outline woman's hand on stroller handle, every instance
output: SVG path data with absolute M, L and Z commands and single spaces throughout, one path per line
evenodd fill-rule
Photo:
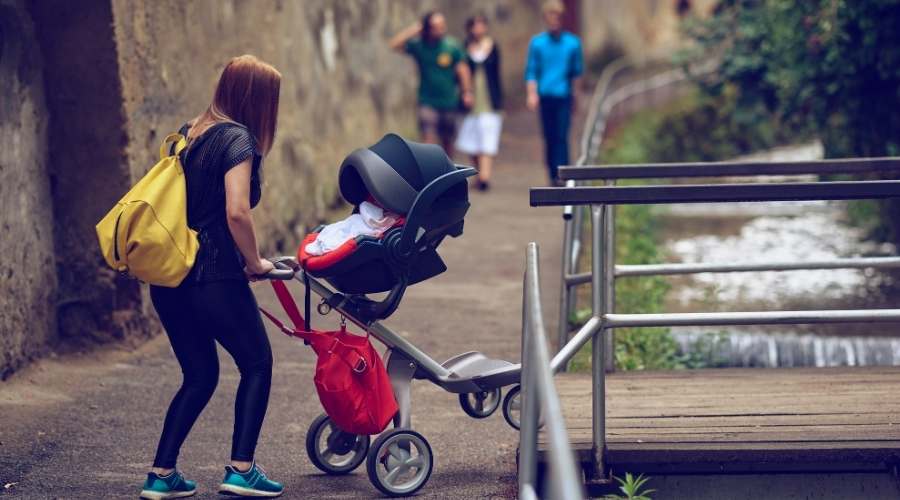
M 290 257 L 278 257 L 280 258 L 264 259 L 272 264 L 272 269 L 264 273 L 252 275 L 251 279 L 258 280 L 289 280 L 293 279 L 297 266 L 295 261 Z
M 268 260 L 273 263 L 274 269 L 263 276 L 264 279 L 285 280 L 289 280 L 294 278 L 295 272 L 299 267 L 299 265 L 293 257 L 287 256 L 273 258 Z

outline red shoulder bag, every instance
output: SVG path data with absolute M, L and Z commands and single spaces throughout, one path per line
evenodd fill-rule
M 261 312 L 287 335 L 299 338 L 310 344 L 317 355 L 317 362 L 314 381 L 320 401 L 325 411 L 338 428 L 346 432 L 359 435 L 370 435 L 377 434 L 384 430 L 398 410 L 388 375 L 380 356 L 367 337 L 351 334 L 343 326 L 337 331 L 317 331 L 312 329 L 300 313 L 285 283 L 281 281 L 271 280 L 274 291 L 294 327 L 293 329 L 286 326 L 272 314 L 260 307 Z M 307 286 L 306 316 L 309 317 L 309 291 Z

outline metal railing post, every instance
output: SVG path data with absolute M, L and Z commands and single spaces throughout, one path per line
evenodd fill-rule
M 605 479 L 605 463 L 604 458 L 606 445 L 605 426 L 605 370 L 604 339 L 607 329 L 602 325 L 593 339 L 591 357 L 592 397 L 592 461 L 590 474 L 591 480 Z M 606 278 L 606 269 L 604 263 L 604 247 L 606 212 L 606 206 L 602 205 L 591 206 L 592 234 L 592 307 L 594 317 L 603 320 L 606 302 L 604 297 Z
M 604 270 L 603 274 L 604 280 L 604 314 L 615 312 L 615 266 L 616 252 L 615 229 L 615 218 L 616 206 L 610 205 L 605 209 L 603 225 L 604 229 L 603 240 L 604 256 Z M 615 371 L 615 329 L 606 329 L 603 335 L 605 370 L 610 373 Z M 607 185 L 615 185 L 615 180 L 609 180 Z
M 573 219 L 573 242 L 571 252 L 571 260 L 572 264 L 571 273 L 577 272 L 578 265 L 580 258 L 582 247 L 582 238 L 584 227 L 584 219 L 585 207 L 580 205 L 574 206 Z
M 520 442 L 519 449 L 519 499 L 536 500 L 537 433 L 542 414 L 546 424 L 548 474 L 545 483 L 545 497 L 562 500 L 582 500 L 583 488 L 565 426 L 561 403 L 554 384 L 542 311 L 539 277 L 539 251 L 536 243 L 531 242 L 527 249 L 522 309 L 523 314 L 522 349 Z
M 530 303 L 528 291 L 527 269 L 523 280 L 521 357 L 522 371 L 520 377 L 520 398 L 521 403 L 520 416 L 519 450 L 518 471 L 518 484 L 520 492 L 533 491 L 531 487 L 535 484 L 536 476 L 536 465 L 538 419 L 535 414 L 538 410 L 538 404 L 534 396 L 534 370 L 531 355 L 531 334 L 529 322 L 529 310 L 534 305 Z
M 572 270 L 576 267 L 572 261 L 573 231 L 575 222 L 572 217 L 564 219 L 563 249 L 562 252 L 562 273 L 561 283 L 557 337 L 557 353 L 568 342 L 569 324 L 569 316 L 572 306 L 573 292 L 572 294 L 573 287 L 569 283 L 567 278 L 569 274 L 572 274 Z M 560 370 L 564 372 L 568 369 L 565 363 Z

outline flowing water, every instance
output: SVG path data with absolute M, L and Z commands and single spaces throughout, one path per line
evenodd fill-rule
M 865 241 L 863 231 L 846 223 L 845 202 L 817 201 L 720 204 L 689 204 L 664 207 L 659 214 L 663 221 L 665 245 L 670 260 L 683 262 L 734 263 L 785 262 L 896 254 L 894 246 Z M 683 352 L 712 366 L 817 366 L 900 365 L 900 325 L 888 324 L 811 325 L 764 327 L 672 328 L 673 333 Z M 881 291 L 891 284 L 890 275 L 876 270 L 839 269 L 778 272 L 713 273 L 669 278 L 672 285 L 667 306 L 669 311 L 733 311 L 809 309 L 852 309 L 897 306 Z M 795 161 L 822 158 L 821 144 L 783 148 L 741 159 L 760 161 Z M 773 177 L 762 181 L 813 180 L 809 177 Z M 740 181 L 735 178 L 712 182 Z

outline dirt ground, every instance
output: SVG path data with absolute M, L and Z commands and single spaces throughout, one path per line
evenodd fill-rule
M 180 371 L 164 335 L 133 351 L 107 349 L 80 356 L 42 360 L 0 384 L 0 494 L 17 498 L 136 498 L 154 452 L 166 407 L 180 384 Z M 479 350 L 491 356 L 516 361 L 519 357 L 522 279 L 526 243 L 536 241 L 540 244 L 545 317 L 549 327 L 555 323 L 562 224 L 559 209 L 528 207 L 528 187 L 546 184 L 537 117 L 524 111 L 508 115 L 492 190 L 487 193 L 471 192 L 471 206 L 463 237 L 446 240 L 440 249 L 449 269 L 445 274 L 410 288 L 398 312 L 386 322 L 439 362 L 463 351 Z M 516 433 L 506 425 L 499 412 L 486 420 L 472 420 L 461 411 L 456 397 L 420 380 L 413 387 L 413 427 L 429 440 L 436 458 L 433 476 L 418 496 L 422 498 L 514 498 Z M 380 495 L 367 478 L 363 467 L 343 478 L 323 475 L 309 463 L 303 446 L 307 426 L 321 411 L 312 383 L 314 356 L 309 348 L 269 328 L 276 360 L 271 402 L 257 452 L 258 460 L 273 477 L 286 484 L 286 498 L 376 498 Z M 178 467 L 200 484 L 198 498 L 214 498 L 229 451 L 237 371 L 222 350 L 222 373 L 217 391 L 184 446 Z M 261 305 L 277 310 L 275 299 L 267 283 L 254 288 Z M 333 315 L 316 321 L 319 327 L 337 322 Z

